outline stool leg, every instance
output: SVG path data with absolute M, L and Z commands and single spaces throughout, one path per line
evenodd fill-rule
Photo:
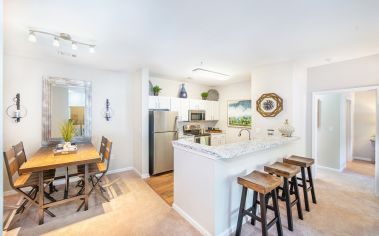
M 283 191 L 285 192 L 285 200 L 287 212 L 288 228 L 291 231 L 293 231 L 293 225 L 291 203 L 290 198 L 289 185 L 288 180 L 289 179 L 285 178 L 284 179 Z
M 247 188 L 245 187 L 243 187 L 242 192 L 240 206 L 239 212 L 238 219 L 237 223 L 236 236 L 240 236 L 241 231 L 242 223 L 243 218 L 245 209 L 245 205 L 247 193 Z
M 262 234 L 263 236 L 267 236 L 268 235 L 267 222 L 267 215 L 266 217 L 267 210 L 265 198 L 265 195 L 260 193 L 259 195 L 260 199 L 261 218 Z
M 306 211 L 310 211 L 308 199 L 307 186 L 306 179 L 305 168 L 303 167 L 301 167 L 302 183 L 304 198 L 305 207 Z
M 253 195 L 253 199 L 252 212 L 253 215 L 256 215 L 257 207 L 257 202 L 258 192 L 254 191 Z M 252 217 L 251 220 L 251 224 L 254 225 L 255 225 L 255 218 Z
M 276 224 L 278 236 L 282 236 L 283 234 L 282 226 L 281 221 L 279 209 L 278 202 L 277 194 L 275 189 L 274 189 L 271 194 L 272 194 L 273 206 L 274 208 L 275 218 L 277 218 Z
M 297 203 L 297 210 L 299 219 L 303 220 L 303 216 L 302 211 L 300 198 L 299 193 L 297 180 L 295 175 L 293 178 L 292 176 L 292 181 L 290 182 L 292 182 L 291 186 L 293 187 L 295 195 L 297 201 L 296 205 Z
M 311 171 L 311 167 L 307 167 L 309 181 L 311 189 L 312 201 L 315 204 L 317 204 L 315 193 L 313 182 L 313 179 Z

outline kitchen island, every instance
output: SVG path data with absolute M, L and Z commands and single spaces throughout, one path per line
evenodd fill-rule
M 254 170 L 263 170 L 264 165 L 268 164 L 294 154 L 296 150 L 296 141 L 300 138 L 294 137 L 289 138 L 277 136 L 269 136 L 271 137 L 254 138 L 253 140 L 216 146 L 216 147 L 203 145 L 182 140 L 173 141 L 174 153 L 174 199 L 173 208 L 186 219 L 204 235 L 228 235 L 234 231 L 236 226 L 242 188 L 237 184 L 237 177 L 245 175 Z M 249 192 L 247 203 L 252 202 L 252 192 Z

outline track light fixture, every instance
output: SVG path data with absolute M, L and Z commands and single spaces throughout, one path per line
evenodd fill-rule
M 36 34 L 47 35 L 53 37 L 53 46 L 56 47 L 60 47 L 60 40 L 68 41 L 71 42 L 71 47 L 73 50 L 77 50 L 79 45 L 85 46 L 89 48 L 88 49 L 90 53 L 94 53 L 95 51 L 95 47 L 96 45 L 73 40 L 69 34 L 65 33 L 56 34 L 43 31 L 35 30 L 29 30 L 29 33 L 28 40 L 33 43 L 37 41 Z

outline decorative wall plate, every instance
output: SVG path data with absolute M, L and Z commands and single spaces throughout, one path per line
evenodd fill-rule
M 264 117 L 274 117 L 280 113 L 283 109 L 283 101 L 281 97 L 274 93 L 268 93 L 260 96 L 260 97 L 256 102 L 256 108 L 259 113 Z
M 214 101 L 218 101 L 219 99 L 219 95 L 218 91 L 214 89 L 210 89 L 209 91 L 208 89 L 208 95 L 207 100 Z

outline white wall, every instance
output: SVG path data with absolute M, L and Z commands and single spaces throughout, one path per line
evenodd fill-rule
M 184 83 L 187 92 L 188 98 L 197 99 L 201 99 L 201 94 L 202 92 L 206 92 L 211 88 L 208 86 L 192 82 L 184 82 L 155 77 L 151 76 L 150 80 L 153 85 L 153 86 L 157 85 L 161 87 L 162 89 L 160 93 L 160 96 L 176 97 L 179 97 L 179 93 L 181 86 L 182 83 Z
M 296 150 L 298 155 L 305 155 L 305 114 L 306 110 L 305 105 L 306 91 L 306 80 L 307 72 L 305 67 L 298 63 L 290 61 L 286 62 L 260 67 L 252 69 L 251 76 L 251 88 L 252 108 L 253 114 L 252 119 L 254 132 L 258 135 L 264 135 L 267 133 L 267 129 L 274 129 L 276 130 L 281 127 L 285 119 L 289 119 L 290 124 L 294 126 L 295 130 L 294 135 L 300 137 L 300 141 L 296 143 L 297 147 Z M 263 93 L 277 93 L 283 100 L 283 111 L 275 117 L 262 117 L 256 110 L 256 101 Z
M 0 91 L 3 91 L 3 17 L 1 17 L 0 22 Z M 0 150 L 3 150 L 3 129 L 1 125 L 0 128 Z M 3 2 L 4 1 L 0 0 L 0 15 L 3 15 Z M 0 97 L 0 110 L 4 109 L 3 108 L 3 100 L 1 95 Z M 3 181 L 0 181 L 0 192 L 2 195 L 3 191 Z M 3 212 L 3 201 L 0 201 L 0 212 Z M 0 124 L 2 124 L 3 120 L 3 116 L 0 116 Z M 0 169 L 3 169 L 3 161 L 1 161 L 0 165 Z M 0 214 L 0 219 L 2 223 L 3 221 L 3 214 Z M 2 177 L 0 174 L 0 178 Z
M 354 135 L 353 156 L 370 160 L 373 160 L 374 156 L 374 147 L 370 140 L 371 136 L 376 134 L 376 90 L 371 90 L 369 91 L 355 92 L 354 115 Z
M 232 100 L 247 100 L 251 99 L 251 84 L 250 80 L 236 83 L 224 86 L 216 87 L 216 90 L 218 90 L 220 96 L 219 98 L 220 118 L 216 126 L 225 131 L 226 135 L 226 139 L 227 143 L 235 142 L 242 140 L 248 140 L 248 136 L 247 133 L 243 133 L 242 137 L 238 137 L 238 133 L 241 128 L 236 128 L 228 127 L 227 114 L 227 101 Z
M 341 116 L 341 94 L 333 94 L 321 95 L 316 98 L 320 100 L 320 125 L 317 129 L 317 164 L 321 166 L 340 170 L 340 138 Z
M 7 117 L 4 118 L 3 129 L 4 127 L 4 148 L 8 148 L 20 141 L 24 142 L 26 152 L 29 156 L 41 146 L 42 114 L 42 76 L 51 76 L 62 77 L 71 79 L 86 80 L 92 81 L 92 104 L 93 108 L 92 113 L 92 143 L 98 147 L 103 135 L 113 140 L 113 144 L 112 157 L 110 166 L 110 170 L 131 167 L 133 164 L 132 153 L 133 155 L 133 138 L 131 130 L 133 129 L 132 119 L 133 115 L 130 108 L 136 99 L 133 97 L 132 82 L 125 74 L 71 65 L 53 63 L 46 61 L 6 55 L 4 58 L 4 90 L 3 99 L 5 108 L 13 103 L 11 100 L 18 91 L 21 95 L 21 102 L 28 110 L 28 116 L 17 124 L 12 120 Z M 111 106 L 114 111 L 114 115 L 109 123 L 102 116 L 106 98 L 110 99 Z M 8 185 L 8 179 L 4 182 Z
M 133 91 L 133 104 L 131 107 L 131 109 L 133 116 L 132 132 L 130 133 L 134 136 L 133 143 L 133 165 L 135 170 L 144 178 L 149 176 L 148 172 L 149 164 L 149 147 L 148 138 L 149 132 L 148 127 L 148 113 L 149 79 L 149 69 L 144 68 L 131 74 L 132 83 Z
M 312 150 L 312 96 L 315 92 L 331 90 L 339 90 L 364 87 L 374 87 L 379 86 L 379 54 L 374 55 L 326 65 L 314 67 L 308 69 L 307 92 L 307 109 L 306 128 L 307 140 L 306 147 L 308 156 L 313 155 Z M 379 165 L 375 165 L 375 192 L 379 197 Z M 376 161 L 379 162 L 379 143 L 377 137 L 376 142 Z M 378 102 L 379 100 L 379 96 L 377 96 L 377 111 L 379 106 Z M 376 133 L 379 133 L 379 128 L 377 122 Z M 378 113 L 377 115 L 377 121 L 378 119 Z

